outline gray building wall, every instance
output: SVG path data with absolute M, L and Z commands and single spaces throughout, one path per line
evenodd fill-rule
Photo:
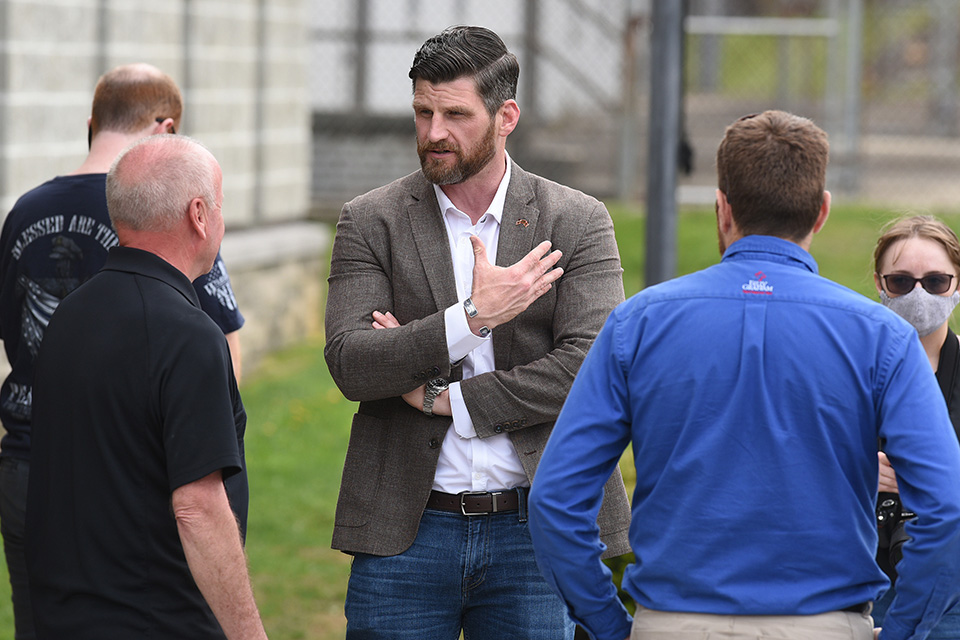
M 176 80 L 184 94 L 185 108 L 180 132 L 202 140 L 219 160 L 224 174 L 224 212 L 227 228 L 223 252 L 247 326 L 240 332 L 247 372 L 268 352 L 319 330 L 328 231 L 306 221 L 310 201 L 311 126 L 307 79 L 307 0 L 0 0 L 0 216 L 5 215 L 21 194 L 56 175 L 73 171 L 87 152 L 86 129 L 95 82 L 103 72 L 119 64 L 144 61 L 160 67 Z

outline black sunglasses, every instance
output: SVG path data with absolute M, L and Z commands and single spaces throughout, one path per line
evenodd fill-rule
M 911 292 L 915 287 L 917 282 L 920 282 L 924 290 L 931 294 L 938 295 L 946 293 L 950 288 L 954 275 L 941 273 L 931 274 L 918 278 L 903 274 L 890 274 L 881 276 L 886 286 L 887 292 L 896 295 L 905 295 Z

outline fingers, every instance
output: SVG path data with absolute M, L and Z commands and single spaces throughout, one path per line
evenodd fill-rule
M 885 455 L 882 452 L 878 455 L 882 456 L 878 476 L 878 490 L 884 492 L 899 493 L 896 475 L 894 470 L 887 460 Z
M 522 259 L 517 263 L 525 271 L 537 271 L 541 274 L 545 273 L 550 269 L 555 266 L 562 256 L 562 253 L 558 250 L 549 252 L 552 245 L 550 241 L 544 241 L 532 250 Z
M 562 256 L 562 252 L 558 250 L 549 252 L 552 245 L 551 241 L 543 241 L 532 250 L 517 263 L 523 272 L 538 270 L 541 275 L 555 266 Z M 475 258 L 475 267 L 479 264 L 489 264 L 485 245 L 479 237 L 475 235 L 470 236 Z
M 382 313 L 378 311 L 374 311 L 372 314 L 373 320 L 372 326 L 376 329 L 391 328 L 395 328 L 401 326 L 398 320 L 393 315 L 391 312 Z

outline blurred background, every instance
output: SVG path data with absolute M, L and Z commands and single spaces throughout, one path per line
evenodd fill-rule
M 812 118 L 830 133 L 832 151 L 827 183 L 834 196 L 834 215 L 812 249 L 824 275 L 873 297 L 870 256 L 880 225 L 898 212 L 933 212 L 960 231 L 960 92 L 960 0 L 167 0 L 0 0 L 0 217 L 28 190 L 79 165 L 87 152 L 86 123 L 97 78 L 116 64 L 149 61 L 174 76 L 185 96 L 182 132 L 204 141 L 223 165 L 227 231 L 222 250 L 246 324 L 241 333 L 245 373 L 242 391 L 249 418 L 246 444 L 251 479 L 250 566 L 262 614 L 273 638 L 324 640 L 343 637 L 343 601 L 350 558 L 329 548 L 334 508 L 354 403 L 346 402 L 330 379 L 322 357 L 323 304 L 330 243 L 342 203 L 417 169 L 408 67 L 421 42 L 452 24 L 479 24 L 497 31 L 520 60 L 520 125 L 507 142 L 511 155 L 525 168 L 604 199 L 615 222 L 628 296 L 643 287 L 644 256 L 677 243 L 676 273 L 686 273 L 716 263 L 714 153 L 727 125 L 742 115 L 776 107 Z M 8 583 L 0 557 L 0 639 L 13 638 Z M 646 224 L 655 217 L 679 219 L 678 239 L 654 235 Z M 675 164 L 675 177 L 659 199 L 650 199 L 652 178 Z M 677 62 L 665 75 L 662 51 L 653 41 L 676 47 Z M 658 97 L 676 87 L 676 108 L 666 118 Z M 680 19 L 666 28 L 663 10 L 679 11 Z M 671 140 L 669 154 L 650 141 Z
M 644 205 L 650 168 L 652 41 L 655 0 L 172 0 L 163 4 L 136 0 L 0 0 L 0 211 L 7 212 L 20 194 L 55 175 L 73 170 L 83 158 L 92 90 L 100 73 L 118 64 L 145 60 L 169 72 L 183 89 L 186 103 L 182 131 L 207 143 L 223 165 L 228 229 L 223 251 L 247 325 L 244 335 L 245 361 L 254 370 L 262 356 L 320 330 L 326 249 L 338 211 L 346 200 L 417 169 L 407 70 L 423 40 L 452 24 L 480 24 L 496 30 L 520 59 L 521 125 L 508 141 L 511 154 L 523 167 L 605 199 Z M 673 197 L 678 205 L 713 205 L 714 153 L 726 125 L 743 114 L 776 107 L 810 117 L 829 132 L 833 149 L 828 181 L 836 202 L 938 212 L 954 210 L 960 202 L 960 115 L 957 77 L 960 64 L 960 0 L 668 0 L 685 13 L 675 36 L 682 50 L 678 174 Z
M 446 25 L 478 22 L 497 31 L 521 60 L 521 125 L 510 139 L 512 154 L 522 165 L 603 198 L 644 199 L 650 93 L 651 0 L 326 0 L 311 4 L 309 83 L 314 141 L 312 204 L 323 213 L 338 209 L 343 200 L 418 167 L 411 146 L 409 63 L 419 44 Z M 726 125 L 741 115 L 775 107 L 808 116 L 829 131 L 832 142 L 831 188 L 843 199 L 931 207 L 952 207 L 960 198 L 955 176 L 959 167 L 957 71 L 960 60 L 960 3 L 955 0 L 670 0 L 684 5 L 682 131 L 691 155 L 677 194 L 681 202 L 713 202 L 713 155 Z

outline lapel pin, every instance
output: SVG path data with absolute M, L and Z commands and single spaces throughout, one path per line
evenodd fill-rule
M 529 226 L 529 222 L 525 219 L 521 219 L 516 220 L 516 225 L 519 226 L 527 227 Z

